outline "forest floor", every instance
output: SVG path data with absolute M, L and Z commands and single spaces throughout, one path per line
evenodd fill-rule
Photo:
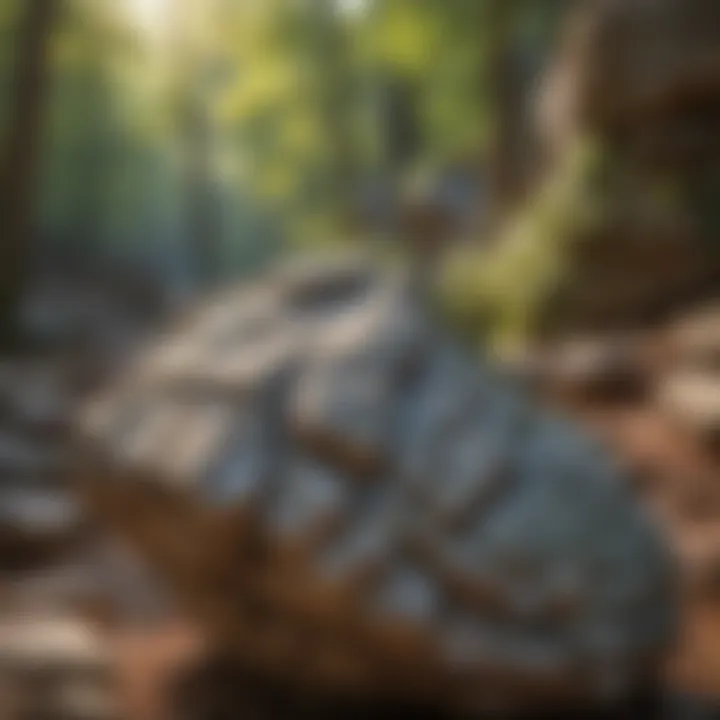
M 45 693 L 49 664 L 36 660 L 31 672 L 16 673 L 8 683 L 18 645 L 25 656 L 54 654 L 62 663 L 69 652 L 74 669 L 70 698 L 63 714 L 46 714 L 41 717 L 94 720 L 178 720 L 177 708 L 169 711 L 171 697 L 176 694 L 178 679 L 206 655 L 202 634 L 182 617 L 138 565 L 99 530 L 85 525 L 81 537 L 61 552 L 34 563 L 31 570 L 0 573 L 0 717 L 17 720 L 32 716 L 18 709 L 27 706 L 27 697 Z M 664 521 L 681 562 L 683 583 L 682 636 L 668 672 L 668 685 L 675 690 L 720 699 L 720 456 L 659 412 L 647 398 L 617 402 L 594 401 L 560 402 L 578 421 L 602 435 L 635 470 L 640 491 Z M 218 718 L 252 717 L 230 706 Z M 223 694 L 215 679 L 204 692 Z M 94 679 L 87 681 L 87 666 L 92 666 Z M 37 634 L 41 625 L 54 631 Z M 28 631 L 17 641 L 18 628 Z M 281 715 L 283 720 L 296 715 L 290 712 Z M 76 670 L 82 664 L 84 675 Z

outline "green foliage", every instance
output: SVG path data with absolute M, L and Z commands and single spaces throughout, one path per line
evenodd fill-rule
M 486 79 L 489 41 L 494 33 L 487 11 L 498 0 L 143 0 L 157 5 L 155 25 L 140 21 L 141 0 L 64 0 L 62 16 L 56 28 L 51 55 L 52 95 L 46 120 L 40 226 L 45 242 L 88 255 L 148 259 L 172 250 L 190 257 L 190 244 L 203 242 L 203 233 L 191 211 L 199 195 L 208 197 L 206 211 L 215 216 L 206 237 L 218 269 L 229 272 L 246 269 L 288 245 L 333 243 L 348 234 L 360 189 L 407 168 L 394 168 L 388 151 L 384 88 L 396 81 L 410 89 L 417 100 L 408 111 L 418 134 L 402 162 L 437 168 L 464 155 L 481 158 L 490 140 L 491 112 Z M 541 57 L 558 0 L 520 0 L 515 5 L 519 43 Z M 20 0 L 0 0 L 0 131 L 6 110 Z
M 553 297 L 572 276 L 573 243 L 582 242 L 607 216 L 598 188 L 607 165 L 600 148 L 592 141 L 584 140 L 569 154 L 565 165 L 534 198 L 531 203 L 501 234 L 493 244 L 485 248 L 462 249 L 449 263 L 441 284 L 441 300 L 446 311 L 456 324 L 467 333 L 503 349 L 521 343 L 539 331 Z

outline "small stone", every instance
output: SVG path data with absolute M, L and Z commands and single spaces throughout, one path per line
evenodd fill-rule
M 4 404 L 8 411 L 16 415 L 20 421 L 37 428 L 57 428 L 66 423 L 70 408 L 70 398 L 58 368 L 50 365 L 7 362 L 0 364 L 0 404 Z
M 27 489 L 0 490 L 0 525 L 18 528 L 30 534 L 57 536 L 77 528 L 82 518 L 82 512 L 76 500 L 69 493 L 58 490 Z
M 111 659 L 108 649 L 86 624 L 76 620 L 51 618 L 43 619 L 29 618 L 6 620 L 0 624 L 0 665 L 16 672 L 20 671 L 24 672 L 40 669 L 71 673 L 109 671 Z
M 544 393 L 555 394 L 577 399 L 598 399 L 609 400 L 635 398 L 645 393 L 647 386 L 647 376 L 639 343 L 626 338 L 600 337 L 596 338 L 581 338 L 542 350 L 528 350 L 524 356 L 508 359 L 507 364 L 511 373 L 525 382 L 530 387 Z
M 47 443 L 40 443 L 17 433 L 4 430 L 0 430 L 0 472 L 12 474 L 39 475 L 57 472 L 63 468 L 64 457 L 60 451 L 48 447 Z
M 680 425 L 705 442 L 713 444 L 720 440 L 720 376 L 693 372 L 679 372 L 667 378 L 660 387 L 658 400 L 661 408 Z
M 697 370 L 720 371 L 720 305 L 705 308 L 678 321 L 671 329 L 671 341 L 674 351 L 676 364 L 687 369 L 693 368 Z

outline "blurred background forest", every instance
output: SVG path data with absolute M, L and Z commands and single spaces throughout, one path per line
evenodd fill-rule
M 46 269 L 130 277 L 150 284 L 166 302 L 222 279 L 247 273 L 289 247 L 335 243 L 371 234 L 391 240 L 397 228 L 398 194 L 409 178 L 429 180 L 462 220 L 466 231 L 475 235 L 521 195 L 539 164 L 529 111 L 536 82 L 549 54 L 566 2 L 551 0 L 257 0 L 2 0 L 0 22 L 0 126 L 4 143 L 3 178 L 10 190 L 2 194 L 6 261 L 2 263 L 4 293 L 11 306 L 19 283 Z

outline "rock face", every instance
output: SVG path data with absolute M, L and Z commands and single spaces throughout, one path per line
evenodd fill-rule
M 142 354 L 119 382 L 87 407 L 80 418 L 82 463 L 78 471 L 88 505 L 132 540 L 225 649 L 253 668 L 300 687 L 435 703 L 444 707 L 518 709 L 616 700 L 652 676 L 674 633 L 674 570 L 664 545 L 610 458 L 569 424 L 527 403 L 488 367 L 479 366 L 436 328 L 397 277 L 355 262 L 282 269 L 252 287 L 221 296 Z
M 720 5 L 712 0 L 596 0 L 584 3 L 571 24 L 556 63 L 549 74 L 541 105 L 541 123 L 551 176 L 577 142 L 590 137 L 601 144 L 604 161 L 603 177 L 594 191 L 602 205 L 602 219 L 572 246 L 570 281 L 553 300 L 553 323 L 573 328 L 610 327 L 657 317 L 676 305 L 702 297 L 715 287 L 720 279 L 720 247 L 718 243 L 720 184 L 720 142 L 716 130 L 720 116 Z
M 554 147 L 562 148 L 572 135 L 590 129 L 604 133 L 610 131 L 639 134 L 639 125 L 653 115 L 668 120 L 691 119 L 683 114 L 699 110 L 718 110 L 712 104 L 720 86 L 717 39 L 720 31 L 720 7 L 712 0 L 590 0 L 572 17 L 558 60 L 550 75 L 541 108 L 546 138 Z M 704 129 L 710 130 L 712 117 L 708 116 Z M 658 129 L 646 126 L 651 135 Z

